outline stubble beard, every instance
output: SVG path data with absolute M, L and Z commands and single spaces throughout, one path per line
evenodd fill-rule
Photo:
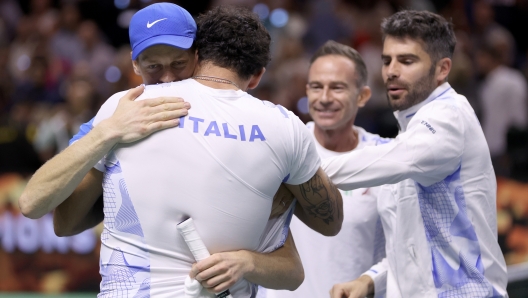
M 386 93 L 387 99 L 392 110 L 395 111 L 400 111 L 405 110 L 413 106 L 418 104 L 423 101 L 436 89 L 435 78 L 435 67 L 431 67 L 428 74 L 422 77 L 412 85 L 407 83 L 403 84 L 399 83 L 405 86 L 409 93 L 402 99 L 398 100 L 391 100 L 388 90 Z M 387 81 L 386 85 L 393 82 Z

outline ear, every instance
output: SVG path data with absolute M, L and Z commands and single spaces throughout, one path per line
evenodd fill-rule
M 358 98 L 357 101 L 357 106 L 360 108 L 364 107 L 366 104 L 370 99 L 372 94 L 371 89 L 369 86 L 363 86 L 359 92 Z
M 249 81 L 248 88 L 249 89 L 253 89 L 257 87 L 266 69 L 264 68 L 263 68 L 256 74 L 251 76 Z
M 436 79 L 439 84 L 439 85 L 446 81 L 448 75 L 451 69 L 452 65 L 452 60 L 449 58 L 443 58 L 437 62 L 436 67 Z
M 132 60 L 132 63 L 134 71 L 136 75 L 140 75 L 141 77 L 141 73 L 137 60 Z M 132 57 L 132 51 L 131 53 L 131 59 Z

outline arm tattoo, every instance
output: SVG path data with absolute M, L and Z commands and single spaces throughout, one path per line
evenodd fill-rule
M 325 223 L 329 224 L 334 221 L 334 215 L 336 215 L 338 219 L 340 218 L 339 209 L 333 204 L 338 204 L 332 200 L 331 200 L 329 192 L 335 198 L 338 191 L 336 187 L 331 187 L 328 189 L 325 185 L 323 179 L 329 179 L 326 177 L 322 177 L 317 173 L 311 180 L 306 183 L 299 185 L 300 191 L 303 198 L 309 205 L 306 209 L 311 215 L 322 219 Z M 335 211 L 337 208 L 337 215 Z

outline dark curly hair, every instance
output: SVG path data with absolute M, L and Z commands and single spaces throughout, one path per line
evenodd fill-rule
M 235 71 L 242 79 L 247 79 L 252 75 L 256 74 L 270 62 L 270 36 L 257 15 L 245 8 L 229 6 L 219 6 L 201 15 L 197 19 L 197 36 L 195 42 L 198 52 L 198 60 L 211 62 L 215 65 Z
M 452 58 L 456 42 L 456 38 L 453 29 L 453 24 L 438 14 L 426 11 L 419 11 L 405 10 L 396 13 L 382 21 L 381 28 L 383 36 L 383 41 L 388 36 L 399 38 L 409 37 L 423 42 L 425 51 L 430 55 L 432 61 L 435 62 L 443 58 Z

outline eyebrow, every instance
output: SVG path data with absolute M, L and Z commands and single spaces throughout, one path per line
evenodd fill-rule
M 348 83 L 347 83 L 343 81 L 332 81 L 331 80 L 330 85 L 334 85 L 341 84 L 347 86 L 348 86 Z M 310 81 L 309 80 L 308 85 L 313 84 L 318 84 L 325 85 L 319 81 L 315 80 L 314 81 Z
M 395 56 L 399 59 L 404 58 L 408 58 L 419 59 L 419 57 L 417 55 L 408 53 L 409 54 L 402 54 Z M 382 53 L 381 58 L 383 59 L 387 59 L 392 57 L 388 55 L 383 55 Z

